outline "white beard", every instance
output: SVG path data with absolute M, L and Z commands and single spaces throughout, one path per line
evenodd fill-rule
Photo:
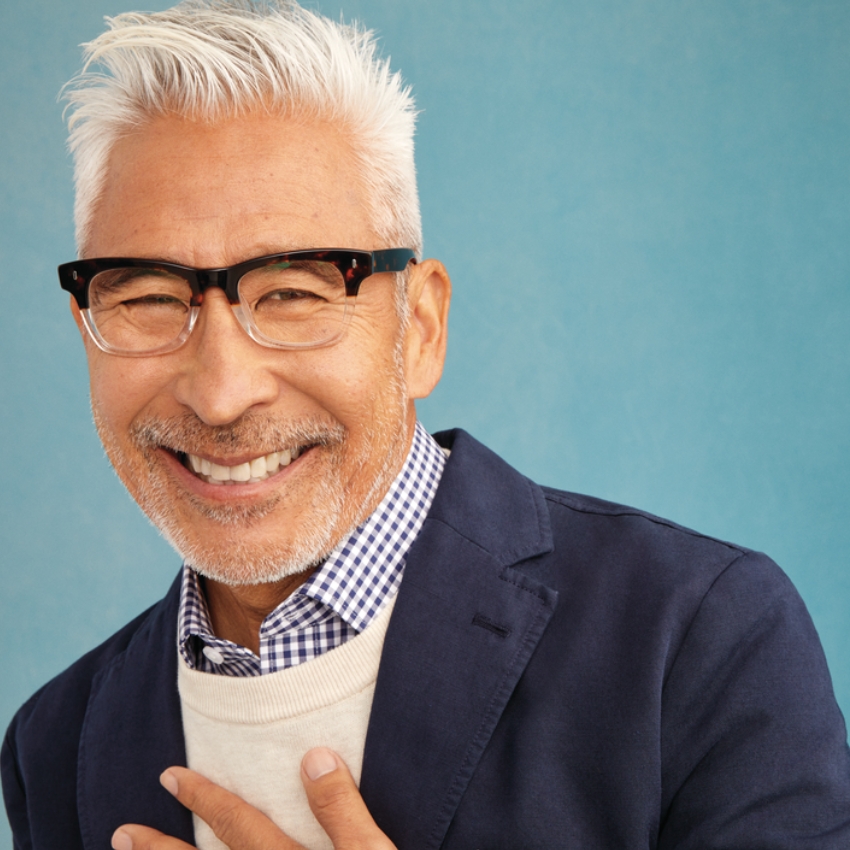
M 92 407 L 95 424 L 113 467 L 143 511 L 188 564 L 208 578 L 231 586 L 271 583 L 308 570 L 321 562 L 377 506 L 404 462 L 407 440 L 406 415 L 407 397 L 398 345 L 395 374 L 384 389 L 393 403 L 375 407 L 384 411 L 367 431 L 365 444 L 357 448 L 357 463 L 346 463 L 350 448 L 346 428 L 331 417 L 308 417 L 282 422 L 250 411 L 229 426 L 208 426 L 190 412 L 165 419 L 148 416 L 133 421 L 129 435 L 133 453 L 131 457 L 121 446 L 93 401 Z M 252 527 L 287 499 L 286 490 L 252 505 L 218 505 L 184 494 L 180 497 L 204 518 L 233 529 L 226 545 L 210 545 L 199 539 L 175 508 L 175 495 L 169 474 L 164 471 L 158 453 L 164 446 L 174 452 L 190 452 L 201 455 L 213 447 L 226 448 L 230 454 L 260 454 L 284 447 L 309 445 L 322 455 L 326 474 L 311 488 L 308 507 L 301 506 L 297 535 L 282 535 L 283 540 L 258 544 L 252 537 Z M 361 485 L 368 461 L 377 455 L 383 459 L 369 487 L 352 494 L 342 476 Z

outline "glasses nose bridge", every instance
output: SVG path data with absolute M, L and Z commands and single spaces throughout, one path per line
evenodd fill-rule
M 250 321 L 246 315 L 238 295 L 238 283 L 239 277 L 233 268 L 220 268 L 218 269 L 200 269 L 195 271 L 194 278 L 194 292 L 192 317 L 190 321 L 189 332 L 194 330 L 204 299 L 205 293 L 211 288 L 221 289 L 225 294 L 237 320 L 246 334 L 256 341 Z
M 239 304 L 239 299 L 237 285 L 237 279 L 232 268 L 219 268 L 217 269 L 200 269 L 195 272 L 195 296 L 197 302 L 195 306 L 200 307 L 203 303 L 205 293 L 211 288 L 219 288 L 224 292 L 229 302 L 233 306 Z

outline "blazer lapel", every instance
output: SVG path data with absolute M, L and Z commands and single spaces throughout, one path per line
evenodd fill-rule
M 553 548 L 546 507 L 541 490 L 463 432 L 453 434 L 452 453 L 429 516 L 408 557 L 403 580 L 385 641 L 366 742 L 360 791 L 377 822 L 399 847 L 436 848 L 441 844 L 459 802 L 496 725 L 553 612 L 558 594 L 541 581 L 535 557 Z
M 175 636 L 179 590 L 179 578 L 162 602 L 154 608 L 127 648 L 94 681 L 81 736 L 78 764 L 78 804 L 82 836 L 87 850 L 100 850 L 110 846 L 111 833 L 123 823 L 139 823 L 153 827 L 190 843 L 194 841 L 191 814 L 160 786 L 158 776 L 168 766 L 186 764 L 177 681 Z

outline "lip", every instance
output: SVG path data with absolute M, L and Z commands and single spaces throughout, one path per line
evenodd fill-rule
M 246 454 L 242 456 L 219 457 L 205 454 L 196 454 L 196 456 L 202 458 L 218 465 L 231 467 L 248 462 L 249 463 L 259 457 L 269 453 L 270 452 L 262 453 Z
M 155 451 L 162 458 L 168 472 L 175 477 L 184 488 L 205 499 L 220 502 L 245 501 L 264 498 L 271 491 L 277 489 L 282 482 L 293 474 L 298 474 L 302 465 L 302 460 L 311 456 L 316 446 L 305 449 L 297 459 L 262 481 L 251 483 L 234 482 L 220 485 L 211 484 L 198 477 L 183 465 L 180 459 L 170 450 L 160 447 Z M 208 456 L 210 461 L 226 465 L 235 465 L 242 462 L 238 457 L 216 460 Z M 257 456 L 252 454 L 247 460 Z

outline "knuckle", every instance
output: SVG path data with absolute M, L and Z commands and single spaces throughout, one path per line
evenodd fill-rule
M 321 811 L 337 810 L 351 807 L 351 790 L 345 782 L 332 780 L 321 784 L 315 788 L 314 799 L 315 806 Z
M 230 845 L 231 841 L 242 836 L 247 826 L 245 807 L 238 801 L 233 799 L 220 802 L 210 814 L 208 824 L 218 838 L 225 844 Z

